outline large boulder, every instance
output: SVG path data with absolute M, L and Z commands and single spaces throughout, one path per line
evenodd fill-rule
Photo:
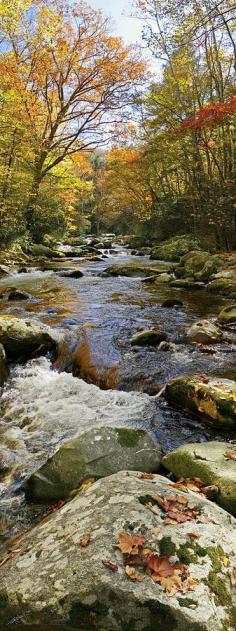
M 187 279 L 176 279 L 171 281 L 170 284 L 173 287 L 181 289 L 192 290 L 199 290 L 204 289 L 205 286 L 203 282 L 198 281 L 194 281 L 196 280 L 189 278 L 185 278 Z
M 236 449 L 231 444 L 223 442 L 211 441 L 213 442 L 187 444 L 180 447 L 165 456 L 161 463 L 178 478 L 189 478 L 198 477 L 207 485 L 213 485 L 219 488 L 215 498 L 218 504 L 223 508 L 234 515 L 236 515 Z
M 226 324 L 235 323 L 236 321 L 236 304 L 228 306 L 221 310 L 218 316 L 218 322 L 223 325 Z
M 167 340 L 167 334 L 163 331 L 162 331 L 158 328 L 155 329 L 147 330 L 139 332 L 132 337 L 131 340 L 131 345 L 134 346 L 147 346 L 145 345 L 157 346 L 163 341 Z
M 230 277 L 221 276 L 218 278 L 216 278 L 207 284 L 207 290 L 213 293 L 229 296 L 236 293 L 236 273 L 234 277 L 230 276 Z
M 78 495 L 44 523 L 24 535 L 11 550 L 8 560 L 1 567 L 0 581 L 1 629 L 7 629 L 16 620 L 20 631 L 68 630 L 81 631 L 157 631 L 165 628 L 171 631 L 235 631 L 234 561 L 236 553 L 235 530 L 236 521 L 229 514 L 199 495 L 191 492 L 185 494 L 172 486 L 171 482 L 158 475 L 149 480 L 139 473 L 122 472 L 94 483 L 83 495 Z
M 184 267 L 185 273 L 188 276 L 192 276 L 194 277 L 203 267 L 210 256 L 208 252 L 200 251 L 196 251 L 194 250 L 189 252 L 181 258 L 180 265 Z
M 107 268 L 102 274 L 104 276 L 126 276 L 130 277 L 134 276 L 150 275 L 157 275 L 169 270 L 171 266 L 161 265 L 155 265 L 150 266 L 149 264 L 144 264 L 133 262 L 134 263 L 119 264 L 115 264 Z
M 50 351 L 56 351 L 57 347 L 57 341 L 53 338 L 51 329 L 45 325 L 32 320 L 21 319 L 11 315 L 0 315 L 0 343 L 4 346 L 6 353 L 8 359 L 12 360 L 22 358 L 28 359 L 38 352 L 42 355 Z
M 6 361 L 6 355 L 5 350 L 2 344 L 0 344 L 0 387 L 2 387 L 7 379 L 9 373 Z
M 187 235 L 183 235 L 181 236 L 177 236 L 163 242 L 159 245 L 154 247 L 151 252 L 151 259 L 157 260 L 174 261 L 172 262 L 179 261 L 181 257 L 191 251 L 195 251 L 201 249 L 200 245 L 197 239 L 194 238 Z
M 208 258 L 205 263 L 201 270 L 198 271 L 195 275 L 195 276 L 197 280 L 206 282 L 209 281 L 212 276 L 213 275 L 217 273 L 224 265 L 225 264 L 223 258 L 218 255 L 214 255 L 210 256 L 208 254 Z
M 27 249 L 27 253 L 34 257 L 41 258 L 64 258 L 64 255 L 65 256 L 63 252 L 55 249 L 53 249 L 41 244 L 31 244 Z
M 236 383 L 230 380 L 218 378 L 208 378 L 203 375 L 187 375 L 174 378 L 166 387 L 165 394 L 166 399 L 171 403 L 198 414 L 201 417 L 207 417 L 217 425 L 220 424 L 230 427 L 235 427 L 236 421 Z
M 209 344 L 216 343 L 220 341 L 223 335 L 221 330 L 211 322 L 208 320 L 203 319 L 194 323 L 188 330 L 186 334 L 186 338 L 188 342 L 192 343 L 196 343 Z
M 106 477 L 123 469 L 137 470 L 149 472 L 158 471 L 161 458 L 161 452 L 158 446 L 145 430 L 125 428 L 98 427 L 90 430 L 62 445 L 57 453 L 37 472 L 31 476 L 26 487 L 30 499 L 41 502 L 63 498 L 67 496 L 70 490 L 78 487 L 82 481 L 92 477 L 97 478 Z

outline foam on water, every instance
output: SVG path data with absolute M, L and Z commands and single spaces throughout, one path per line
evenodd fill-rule
M 30 362 L 25 366 L 17 367 L 4 391 L 2 400 L 3 412 L 0 424 L 0 433 L 3 444 L 13 451 L 16 459 L 14 470 L 14 478 L 28 475 L 40 464 L 46 461 L 49 455 L 54 452 L 59 444 L 70 437 L 78 434 L 83 430 L 97 425 L 136 426 L 140 428 L 150 426 L 156 411 L 156 402 L 147 395 L 140 393 L 128 393 L 114 390 L 102 391 L 97 386 L 88 384 L 66 372 L 59 373 L 51 369 L 50 363 L 45 357 Z

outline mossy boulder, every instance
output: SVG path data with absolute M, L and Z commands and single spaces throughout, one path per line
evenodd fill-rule
M 161 265 L 155 265 L 150 266 L 149 264 L 132 262 L 133 263 L 121 264 L 115 264 L 107 268 L 102 274 L 104 276 L 123 276 L 132 277 L 146 275 L 144 276 L 151 275 L 156 275 L 161 274 L 167 271 L 168 272 L 171 266 Z
M 59 450 L 39 471 L 32 475 L 26 486 L 27 492 L 31 500 L 43 502 L 63 498 L 68 495 L 70 490 L 78 487 L 82 481 L 91 477 L 98 478 L 105 477 L 124 469 L 137 470 L 148 472 L 158 471 L 160 465 L 161 455 L 160 448 L 148 434 L 146 430 L 124 428 L 98 427 L 85 432 L 78 437 L 62 445 Z
M 45 325 L 32 320 L 22 319 L 9 315 L 2 315 L 0 318 L 0 343 L 3 344 L 8 359 L 13 360 L 21 358 L 23 359 L 27 359 L 37 353 L 42 355 L 47 353 L 49 351 L 54 353 L 57 349 L 57 343 L 53 336 L 51 329 Z
M 200 375 L 188 375 L 178 377 L 169 382 L 165 391 L 165 397 L 170 403 L 191 411 L 202 417 L 207 417 L 217 425 L 220 424 L 230 428 L 235 428 L 236 424 L 236 383 L 230 380 L 218 378 L 208 378 Z
M 27 253 L 34 257 L 41 258 L 64 258 L 64 253 L 58 250 L 50 248 L 49 247 L 42 244 L 31 244 L 31 245 L 27 247 Z
M 208 253 L 208 258 L 205 263 L 201 270 L 194 274 L 197 280 L 206 282 L 224 266 L 224 262 L 223 258 L 218 255 L 213 255 L 209 257 Z
M 166 273 L 162 273 L 157 276 L 156 277 L 156 281 L 155 279 L 156 284 L 166 284 L 170 283 L 173 278 L 173 275 Z
M 7 379 L 9 373 L 6 360 L 6 355 L 5 350 L 2 344 L 0 344 L 0 387 L 2 387 Z
M 218 322 L 223 325 L 226 324 L 235 323 L 236 321 L 236 304 L 228 306 L 221 310 L 218 316 Z
M 151 252 L 151 259 L 158 260 L 172 261 L 174 262 L 179 261 L 181 257 L 191 251 L 201 250 L 200 244 L 197 239 L 194 238 L 187 235 L 183 235 L 181 236 L 177 236 L 163 242 L 159 245 L 154 247 Z
M 209 344 L 216 343 L 220 341 L 222 337 L 222 332 L 218 327 L 208 320 L 203 319 L 194 323 L 188 330 L 186 334 L 186 338 L 188 342 L 192 343 L 196 343 Z
M 145 345 L 157 346 L 163 341 L 167 340 L 167 334 L 159 329 L 155 329 L 151 330 L 148 330 L 142 331 L 133 336 L 131 340 L 131 345 L 134 346 L 147 346 Z
M 176 478 L 187 477 L 198 477 L 207 485 L 214 485 L 219 488 L 216 497 L 216 502 L 223 508 L 235 516 L 236 514 L 236 461 L 230 458 L 227 458 L 227 454 L 231 455 L 236 458 L 236 448 L 229 443 L 213 441 L 212 442 L 187 444 L 180 447 L 168 454 L 163 458 L 162 463 L 167 470 L 172 472 Z
M 187 276 L 194 276 L 202 269 L 209 257 L 210 256 L 208 252 L 200 251 L 196 250 L 198 251 L 191 251 L 189 252 L 181 258 L 180 265 L 184 267 L 185 272 Z
M 173 497 L 172 482 L 157 474 L 152 480 L 144 479 L 139 472 L 122 472 L 98 481 L 83 493 L 78 495 L 43 523 L 24 535 L 11 549 L 11 553 L 1 568 L 0 580 L 1 628 L 7 630 L 13 619 L 20 622 L 20 631 L 71 630 L 82 631 L 160 631 L 165 628 L 171 631 L 235 631 L 235 594 L 230 579 L 236 553 L 235 532 L 236 521 L 233 517 L 201 496 L 190 492 L 186 496 L 188 508 L 195 510 L 196 517 L 184 523 L 164 524 L 164 512 L 155 503 L 155 514 L 148 509 L 147 504 L 151 496 Z M 137 568 L 142 580 L 131 581 L 125 571 L 123 554 L 115 546 L 122 530 L 133 536 L 142 535 L 145 540 L 145 546 L 158 555 L 170 557 L 173 563 L 185 563 L 190 577 L 190 583 L 182 594 L 180 590 L 172 595 L 165 591 L 165 587 L 153 581 L 144 568 Z M 87 533 L 91 536 L 87 546 L 80 545 Z M 183 492 L 174 488 L 174 494 L 183 498 Z M 198 533 L 198 541 L 192 540 L 191 535 L 194 531 Z
M 216 278 L 207 284 L 207 290 L 213 293 L 229 296 L 235 293 L 236 291 L 236 274 L 235 277 L 224 277 Z

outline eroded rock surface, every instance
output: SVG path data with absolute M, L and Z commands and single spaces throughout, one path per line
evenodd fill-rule
M 140 473 L 124 472 L 96 482 L 82 495 L 78 495 L 45 523 L 38 526 L 23 537 L 9 559 L 1 569 L 0 579 L 1 629 L 6 631 L 16 618 L 19 630 L 42 631 L 56 631 L 60 628 L 84 631 L 149 631 L 166 629 L 174 631 L 233 631 L 235 627 L 235 598 L 230 579 L 236 552 L 234 528 L 236 523 L 233 517 L 201 496 L 190 492 L 185 497 L 190 510 L 194 510 L 195 518 L 183 523 L 165 524 L 166 514 L 155 503 L 155 514 L 146 505 L 150 497 L 158 495 L 166 499 L 175 496 L 183 498 L 183 493 L 173 488 L 172 483 L 160 476 L 155 476 L 153 480 L 142 479 Z M 142 567 L 138 568 L 143 580 L 131 581 L 125 573 L 124 556 L 115 546 L 122 531 L 144 537 L 146 546 L 154 553 L 186 566 L 190 578 L 191 590 L 187 586 L 184 594 L 181 589 L 171 596 L 163 585 L 154 582 Z M 90 541 L 86 547 L 80 545 L 86 535 L 90 535 Z M 110 570 L 103 562 L 115 564 L 115 571 Z M 198 532 L 197 540 L 191 537 L 192 531 Z

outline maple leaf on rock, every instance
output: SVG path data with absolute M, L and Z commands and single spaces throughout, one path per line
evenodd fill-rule
M 120 533 L 119 534 L 119 543 L 117 544 L 113 544 L 115 548 L 116 547 L 119 548 L 123 554 L 127 554 L 134 555 L 138 554 L 141 548 L 145 542 L 145 538 L 142 536 L 133 536 L 128 533 L 124 531 Z

